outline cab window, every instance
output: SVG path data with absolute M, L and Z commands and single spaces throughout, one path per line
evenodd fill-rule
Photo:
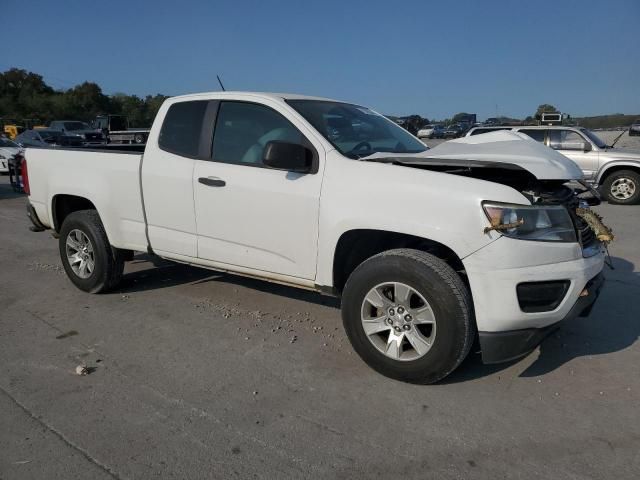
M 172 104 L 165 117 L 159 136 L 158 144 L 161 149 L 175 154 L 192 158 L 197 158 L 200 150 L 200 144 L 201 134 L 205 114 L 209 101 L 187 101 Z
M 271 141 L 278 141 L 304 145 L 309 145 L 302 133 L 279 113 L 265 106 L 251 103 L 226 101 L 220 104 L 214 135 L 212 151 L 212 160 L 217 162 L 247 165 L 262 166 L 263 152 L 267 143 Z

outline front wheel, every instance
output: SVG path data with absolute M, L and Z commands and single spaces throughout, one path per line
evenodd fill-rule
M 388 377 L 407 382 L 427 384 L 439 381 L 452 372 L 464 359 L 470 350 L 475 334 L 471 302 L 469 291 L 455 271 L 447 264 L 435 256 L 421 251 L 406 249 L 398 249 L 382 253 L 363 262 L 350 276 L 344 289 L 342 303 L 342 314 L 345 330 L 354 349 L 371 368 Z
M 110 245 L 105 231 L 99 216 L 95 210 L 84 210 L 71 213 L 65 219 L 60 230 L 59 241 L 59 250 L 63 266 L 69 278 L 75 286 L 84 291 L 92 293 L 99 293 L 114 288 L 121 280 L 124 268 L 124 256 L 122 251 Z
M 640 174 L 632 170 L 620 170 L 609 175 L 603 183 L 603 192 L 606 197 L 608 202 L 612 204 L 625 204 L 630 205 L 640 203 Z

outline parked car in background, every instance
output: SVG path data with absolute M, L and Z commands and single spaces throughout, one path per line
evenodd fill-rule
M 424 126 L 418 131 L 417 136 L 422 139 L 444 138 L 445 127 L 440 124 L 430 124 Z
M 421 139 L 433 138 L 432 137 L 432 133 L 433 135 L 435 125 L 431 124 L 429 124 L 421 127 L 418 131 L 416 136 Z
M 9 173 L 9 163 L 17 154 L 21 152 L 21 148 L 18 144 L 6 137 L 2 136 L 0 139 L 0 173 Z
M 562 155 L 512 132 L 499 132 L 496 139 L 457 139 L 429 149 L 411 134 L 371 109 L 339 101 L 294 95 L 247 92 L 215 92 L 167 99 L 159 110 L 143 154 L 59 149 L 27 149 L 23 165 L 30 218 L 37 228 L 51 228 L 57 233 L 61 262 L 71 282 L 83 291 L 97 293 L 116 288 L 134 251 L 154 253 L 163 258 L 341 296 L 343 325 L 354 349 L 372 368 L 387 376 L 408 382 L 433 383 L 447 376 L 464 360 L 478 336 L 484 362 L 510 361 L 528 353 L 561 322 L 589 311 L 603 283 L 603 246 L 575 208 L 588 208 L 571 181 L 583 176 L 578 166 Z M 476 157 L 482 151 L 490 161 Z
M 63 120 L 61 121 L 52 121 L 49 126 L 49 130 L 57 130 L 66 136 L 75 136 L 81 139 L 84 146 L 99 145 L 103 145 L 107 143 L 105 136 L 99 130 L 93 129 L 85 122 L 68 120 Z
M 593 132 L 583 127 L 555 126 L 526 126 L 512 127 L 502 126 L 500 127 L 478 127 L 470 130 L 466 136 L 473 136 L 499 130 L 511 130 L 525 134 L 559 152 L 571 159 L 582 169 L 585 180 L 600 190 L 610 204 L 640 204 L 640 150 L 614 147 L 616 145 L 608 145 Z
M 109 143 L 124 144 L 145 144 L 147 140 L 150 130 L 142 128 L 130 129 L 128 118 L 123 115 L 98 115 L 91 123 L 92 128 L 100 130 L 107 139 Z
M 16 142 L 25 147 L 44 147 L 59 146 L 80 147 L 84 146 L 84 140 L 76 135 L 65 135 L 60 130 L 44 129 L 36 129 L 25 131 L 16 138 Z
M 442 134 L 442 138 L 457 138 L 463 136 L 465 132 L 465 130 L 463 126 L 459 124 L 452 124 L 444 129 Z
M 636 119 L 629 129 L 629 136 L 639 136 L 640 134 L 640 119 Z

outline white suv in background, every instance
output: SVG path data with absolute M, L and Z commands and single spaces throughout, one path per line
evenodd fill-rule
M 16 154 L 20 153 L 21 149 L 19 145 L 12 141 L 4 137 L 0 137 L 0 173 L 9 173 L 9 162 Z
M 475 127 L 468 132 L 466 136 L 473 136 L 500 130 L 510 130 L 523 133 L 555 150 L 573 160 L 583 171 L 585 180 L 597 187 L 602 186 L 601 191 L 609 203 L 616 204 L 640 204 L 640 151 L 616 147 L 608 145 L 593 132 L 583 127 L 557 126 L 496 126 L 494 127 Z

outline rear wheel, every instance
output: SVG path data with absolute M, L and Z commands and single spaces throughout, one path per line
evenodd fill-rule
M 636 204 L 640 203 L 640 174 L 632 170 L 620 170 L 609 175 L 603 183 L 603 192 L 606 197 L 608 202 L 612 204 Z
M 444 378 L 462 362 L 470 350 L 475 333 L 470 296 L 467 288 L 453 269 L 439 258 L 421 251 L 406 249 L 398 249 L 382 253 L 363 262 L 350 276 L 343 292 L 342 307 L 343 323 L 349 339 L 357 353 L 370 367 L 388 377 L 414 383 L 434 383 Z
M 124 266 L 124 256 L 122 251 L 110 245 L 105 231 L 98 214 L 95 210 L 81 210 L 69 214 L 65 219 L 60 230 L 59 241 L 59 250 L 63 266 L 70 280 L 80 289 L 92 293 L 100 293 L 116 287 L 122 277 Z

